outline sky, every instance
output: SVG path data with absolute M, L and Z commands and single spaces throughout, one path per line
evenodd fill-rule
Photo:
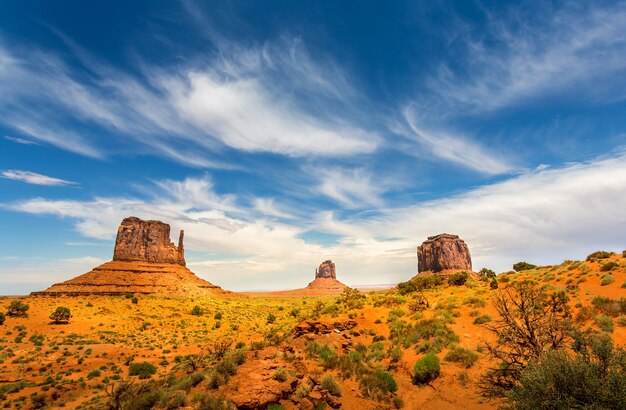
M 149 1 L 85 1 L 4 0 L 0 6 L 0 294 L 24 294 L 73 277 L 111 259 L 117 226 L 128 215 L 170 223 L 174 237 L 184 228 L 187 264 L 200 277 L 234 291 L 301 288 L 313 279 L 315 267 L 328 258 L 336 262 L 338 279 L 349 285 L 391 284 L 407 280 L 417 273 L 416 247 L 430 235 L 446 232 L 460 235 L 469 246 L 475 271 L 485 266 L 502 273 L 521 260 L 543 265 L 581 258 L 596 250 L 623 251 L 626 240 L 626 1 L 426 1 Z

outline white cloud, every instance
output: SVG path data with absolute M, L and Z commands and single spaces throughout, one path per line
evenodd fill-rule
M 29 171 L 21 170 L 5 170 L 0 173 L 0 177 L 13 180 L 24 182 L 30 184 L 46 186 L 59 186 L 76 185 L 76 183 L 69 181 L 44 175 Z
M 19 144 L 26 145 L 39 145 L 38 143 L 34 141 L 28 140 L 21 138 L 9 136 L 4 136 L 5 139 Z
M 102 158 L 110 153 L 94 128 L 119 139 L 117 143 L 138 145 L 145 152 L 154 152 L 192 166 L 228 167 L 219 159 L 224 146 L 251 152 L 268 152 L 297 157 L 310 156 L 342 156 L 374 152 L 382 138 L 362 127 L 364 115 L 353 108 L 358 97 L 343 72 L 331 61 L 314 62 L 298 39 L 280 39 L 275 42 L 248 47 L 224 41 L 218 53 L 201 61 L 186 62 L 170 67 L 143 66 L 143 70 L 135 77 L 97 61 L 68 40 L 71 49 L 84 66 L 71 66 L 57 55 L 30 48 L 0 46 L 0 83 L 4 96 L 0 104 L 4 114 L 1 122 L 25 135 L 83 155 Z
M 373 174 L 362 168 L 350 169 L 330 168 L 332 169 L 316 169 L 316 173 L 319 175 L 320 183 L 316 190 L 328 197 L 333 199 L 345 207 L 352 208 L 362 207 L 363 205 L 376 206 L 380 206 L 382 202 L 380 195 L 386 188 L 386 181 L 379 180 L 373 181 Z
M 418 123 L 414 107 L 408 106 L 403 111 L 403 116 L 410 129 L 404 130 L 400 127 L 397 128 L 403 135 L 411 140 L 418 142 L 422 146 L 427 147 L 429 153 L 438 158 L 450 161 L 464 167 L 486 174 L 494 175 L 510 172 L 514 169 L 510 164 L 511 159 L 488 151 L 481 146 L 467 138 L 440 132 L 435 133 L 422 129 Z
M 532 17 L 515 7 L 507 13 L 486 11 L 488 32 L 480 38 L 471 37 L 474 31 L 468 30 L 455 40 L 455 44 L 463 43 L 465 47 L 459 55 L 450 49 L 455 61 L 462 61 L 462 72 L 456 71 L 446 64 L 438 65 L 436 73 L 427 84 L 430 91 L 439 98 L 423 103 L 441 111 L 444 116 L 490 111 L 513 105 L 532 98 L 564 93 L 583 96 L 587 100 L 607 100 L 622 99 L 626 97 L 626 84 L 623 80 L 626 62 L 622 57 L 626 51 L 626 39 L 623 34 L 623 29 L 626 25 L 626 5 L 621 1 L 606 7 L 594 1 L 587 6 L 576 3 L 568 3 L 555 9 L 545 4 L 532 8 Z

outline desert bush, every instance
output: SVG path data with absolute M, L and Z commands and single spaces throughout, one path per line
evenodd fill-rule
M 90 371 L 87 376 L 88 379 L 96 378 L 101 376 L 101 372 L 99 369 L 95 369 L 91 371 Z
M 4 324 L 6 319 L 5 320 L 5 316 L 4 313 L 0 312 L 0 325 L 3 325 Z
M 21 317 L 26 317 L 28 316 L 27 312 L 29 309 L 29 305 L 24 303 L 20 300 L 13 300 L 10 304 L 8 308 L 7 313 L 8 316 Z
M 192 308 L 192 309 L 190 313 L 195 316 L 202 316 L 204 313 L 200 306 L 196 305 Z
M 597 251 L 587 256 L 586 261 L 594 262 L 600 259 L 604 259 L 609 258 L 609 257 L 614 254 L 611 252 L 601 251 Z
M 477 353 L 465 348 L 459 347 L 453 347 L 444 357 L 445 361 L 453 362 L 461 364 L 466 368 L 472 367 L 479 357 Z
M 498 289 L 498 282 L 496 278 L 495 277 L 491 279 L 490 285 L 490 289 Z
M 48 317 L 56 324 L 63 323 L 67 323 L 71 317 L 71 313 L 69 308 L 61 306 L 60 306 L 56 308 L 56 310 Z
M 614 331 L 614 325 L 613 321 L 610 316 L 604 315 L 603 316 L 599 316 L 595 317 L 595 321 L 598 327 L 602 330 L 606 332 L 611 333 Z
M 233 341 L 229 339 L 220 339 L 213 342 L 212 346 L 208 348 L 209 352 L 215 356 L 215 358 L 220 359 L 224 357 L 229 350 L 233 343 Z
M 408 301 L 407 306 L 411 313 L 416 313 L 427 309 L 431 306 L 428 300 L 424 295 L 422 291 L 416 291 L 415 295 Z
M 369 373 L 360 378 L 360 387 L 368 397 L 374 397 L 378 398 L 396 392 L 398 388 L 398 385 L 391 373 L 383 370 L 377 370 L 372 373 Z
M 432 381 L 439 377 L 440 373 L 440 360 L 435 354 L 429 353 L 415 363 L 413 369 L 413 373 L 412 380 L 414 384 L 428 384 Z
M 496 275 L 495 271 L 492 270 L 487 268 L 483 268 L 478 272 L 481 277 L 481 279 L 485 281 L 489 281 L 496 277 Z
M 611 274 L 607 274 L 603 276 L 600 282 L 601 287 L 602 286 L 606 286 L 614 282 L 614 279 L 612 275 Z
M 468 296 L 463 300 L 463 304 L 469 305 L 473 307 L 484 307 L 487 305 L 486 304 L 485 300 L 479 298 L 474 296 Z
M 458 342 L 459 338 L 441 319 L 436 318 L 420 320 L 416 323 L 412 324 L 399 320 L 393 321 L 390 325 L 390 338 L 394 344 L 405 346 L 405 348 L 418 343 L 417 350 L 420 352 L 432 352 L 437 353 L 450 344 Z
M 447 280 L 448 284 L 456 286 L 461 286 L 465 284 L 467 282 L 469 275 L 466 271 L 461 271 L 450 275 Z
M 399 283 L 398 286 L 399 293 L 402 295 L 414 292 L 419 290 L 423 290 L 430 289 L 443 284 L 444 280 L 443 276 L 435 274 L 436 275 L 430 275 L 418 276 L 406 282 Z
M 284 367 L 280 367 L 275 370 L 275 371 L 273 375 L 273 379 L 282 382 L 286 381 L 288 377 L 288 373 L 286 369 Z
M 519 383 L 521 372 L 529 361 L 536 360 L 547 351 L 563 347 L 570 338 L 571 316 L 567 295 L 563 292 L 549 293 L 531 281 L 516 283 L 505 289 L 497 292 L 492 298 L 493 304 L 500 318 L 484 326 L 496 336 L 496 342 L 486 344 L 486 348 L 490 356 L 496 359 L 498 363 L 496 367 L 490 369 L 481 379 L 480 383 L 483 393 L 488 396 L 501 396 Z
M 217 321 L 222 320 L 223 315 L 221 311 L 217 311 L 214 315 L 214 319 Z
M 266 322 L 268 324 L 273 324 L 276 320 L 276 315 L 272 313 L 268 314 Z
M 320 386 L 321 388 L 328 391 L 330 395 L 337 396 L 341 396 L 341 389 L 338 383 L 337 383 L 332 375 L 331 375 L 324 377 L 321 381 Z
M 31 396 L 31 403 L 32 409 L 41 409 L 45 408 L 46 404 L 46 395 L 44 394 L 36 394 L 36 393 Z
M 525 262 L 521 261 L 523 262 L 519 262 L 513 265 L 513 270 L 517 272 L 523 271 L 525 270 L 529 270 L 537 268 L 537 266 L 536 265 Z
M 614 317 L 622 314 L 626 314 L 626 297 L 622 297 L 618 300 L 611 299 L 607 297 L 598 296 L 593 298 L 591 303 L 595 310 L 601 313 L 609 315 Z
M 363 307 L 363 303 L 366 296 L 361 293 L 358 289 L 354 288 L 346 287 L 344 289 L 339 297 L 339 302 L 343 304 L 350 309 L 359 309 Z
M 133 305 L 134 304 L 138 304 L 138 298 L 136 297 L 132 297 L 131 301 Z
M 600 271 L 605 272 L 606 272 L 610 271 L 619 267 L 619 265 L 617 262 L 611 261 L 606 263 L 601 266 Z
M 132 363 L 129 367 L 129 376 L 139 376 L 139 379 L 147 379 L 156 373 L 157 370 L 155 366 L 147 362 L 140 363 Z
M 187 397 L 184 393 L 176 393 L 168 396 L 163 397 L 161 401 L 160 407 L 161 407 L 167 410 L 175 410 L 184 407 L 188 404 Z
M 127 381 L 123 381 L 115 385 L 112 384 L 105 387 L 105 391 L 108 398 L 106 407 L 111 410 L 124 410 L 128 409 L 139 410 L 150 410 L 162 399 L 161 386 L 153 382 L 137 384 Z
M 476 317 L 475 318 L 473 322 L 473 323 L 478 325 L 487 323 L 491 322 L 492 319 L 490 315 L 486 314 L 483 314 Z
M 529 364 L 522 372 L 519 384 L 508 395 L 511 409 L 622 409 L 626 400 L 626 353 L 623 348 L 615 348 L 609 335 L 581 336 L 575 345 L 575 351 L 571 352 L 561 349 L 546 352 L 536 361 Z
M 200 401 L 197 410 L 235 410 L 236 408 L 232 403 L 222 396 L 203 396 Z

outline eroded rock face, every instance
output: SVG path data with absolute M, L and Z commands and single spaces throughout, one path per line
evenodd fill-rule
M 136 217 L 129 217 L 124 219 L 118 229 L 113 258 L 114 261 L 137 261 L 155 263 L 167 263 L 185 266 L 184 249 L 183 243 L 184 231 L 180 231 L 178 246 L 171 242 L 170 237 L 170 226 L 160 221 L 152 220 L 142 220 Z
M 326 260 L 317 268 L 315 274 L 315 278 L 336 279 L 336 275 L 335 264 L 330 260 Z
M 446 233 L 430 237 L 417 248 L 418 264 L 418 272 L 430 271 L 433 272 L 438 272 L 446 270 L 467 270 L 471 271 L 472 267 L 469 249 L 465 242 L 456 235 L 444 234 Z

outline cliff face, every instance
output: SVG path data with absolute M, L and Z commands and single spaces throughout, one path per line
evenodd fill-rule
M 470 252 L 468 247 L 465 242 L 456 235 L 444 234 L 429 237 L 424 243 L 417 248 L 418 264 L 418 272 L 430 271 L 431 272 L 438 272 L 446 270 L 467 270 L 471 271 L 472 267 Z
M 336 279 L 336 273 L 335 264 L 331 260 L 327 260 L 320 264 L 319 268 L 316 269 L 315 276 L 316 279 L 319 278 Z
M 160 221 L 150 220 L 144 220 L 134 217 L 129 217 L 124 219 L 118 229 L 113 258 L 114 261 L 135 261 L 155 263 L 162 263 L 177 264 L 182 266 L 186 265 L 184 254 L 184 247 L 183 243 L 184 231 L 180 231 L 178 246 L 171 242 L 170 237 L 170 226 Z

